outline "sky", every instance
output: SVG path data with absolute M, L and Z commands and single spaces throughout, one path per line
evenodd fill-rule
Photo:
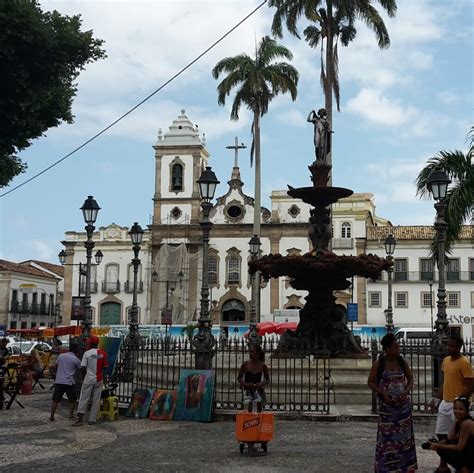
M 396 225 L 431 225 L 435 214 L 432 201 L 419 201 L 413 181 L 428 159 L 441 150 L 467 149 L 466 136 L 473 121 L 473 3 L 469 0 L 399 0 L 396 18 L 385 18 L 391 41 L 390 49 L 379 50 L 372 31 L 358 23 L 356 39 L 346 48 L 340 47 L 341 112 L 333 116 L 333 185 L 375 194 L 376 213 Z M 216 195 L 225 194 L 233 163 L 233 151 L 225 149 L 237 137 L 249 147 L 239 157 L 245 193 L 253 195 L 253 170 L 249 160 L 251 115 L 243 109 L 239 122 L 230 121 L 231 97 L 224 107 L 217 105 L 216 85 L 210 71 L 220 59 L 242 53 L 253 54 L 256 40 L 270 33 L 273 10 L 265 5 L 192 67 L 105 134 L 42 176 L 0 199 L 0 258 L 15 261 L 38 259 L 56 263 L 65 231 L 82 231 L 84 225 L 80 208 L 87 195 L 93 195 L 101 207 L 96 226 L 105 226 L 114 223 L 128 227 L 136 220 L 144 227 L 150 222 L 154 189 L 154 149 L 159 127 L 165 132 L 183 108 L 190 119 L 206 134 L 210 163 L 221 182 Z M 78 78 L 78 93 L 73 106 L 75 122 L 51 129 L 20 155 L 28 164 L 28 171 L 15 179 L 3 192 L 31 177 L 71 151 L 151 93 L 236 24 L 261 2 L 252 0 L 166 1 L 115 1 L 41 1 L 43 10 L 57 10 L 62 14 L 82 16 L 84 30 L 93 30 L 95 37 L 103 39 L 108 58 L 88 65 Z M 262 204 L 269 207 L 271 190 L 311 185 L 307 167 L 314 158 L 312 125 L 305 121 L 309 111 L 324 106 L 319 78 L 320 54 L 286 32 L 280 41 L 295 54 L 292 63 L 301 73 L 296 102 L 287 97 L 276 97 L 262 121 Z

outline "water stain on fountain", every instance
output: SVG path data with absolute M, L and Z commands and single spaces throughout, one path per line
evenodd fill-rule
M 367 278 L 375 278 L 384 270 L 388 269 L 392 263 L 375 255 L 339 256 L 329 250 L 329 244 L 332 237 L 330 211 L 330 205 L 342 198 L 353 194 L 352 190 L 344 188 L 327 186 L 331 166 L 322 160 L 317 160 L 309 166 L 313 187 L 289 188 L 288 195 L 311 205 L 309 236 L 313 246 L 313 250 L 303 255 L 283 256 L 279 254 L 270 254 L 249 263 L 250 273 L 260 271 L 264 279 L 286 276 L 291 277 L 291 286 L 295 289 L 308 291 L 305 305 L 300 311 L 300 321 L 295 331 L 288 330 L 281 338 L 279 348 L 281 355 L 322 354 L 327 352 L 331 356 L 367 356 L 357 343 L 344 321 L 346 313 L 344 307 L 336 303 L 333 291 L 347 289 L 351 284 L 349 278 L 360 276 Z

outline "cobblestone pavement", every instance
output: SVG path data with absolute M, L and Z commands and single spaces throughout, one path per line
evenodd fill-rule
M 71 468 L 76 472 L 192 472 L 201 471 L 225 473 L 230 472 L 337 472 L 368 473 L 372 471 L 376 426 L 374 422 L 323 422 L 276 420 L 275 439 L 268 445 L 268 456 L 250 458 L 247 454 L 241 455 L 233 433 L 234 423 L 229 421 L 210 423 L 163 422 L 122 418 L 118 421 L 101 423 L 96 426 L 71 427 L 71 420 L 67 419 L 67 406 L 60 406 L 54 423 L 48 423 L 48 414 L 51 392 L 47 390 L 21 397 L 27 408 L 21 409 L 15 404 L 10 411 L 0 411 L 0 471 L 17 472 L 41 471 L 64 472 Z M 436 453 L 418 449 L 419 472 L 432 472 L 436 466 Z M 417 445 L 433 433 L 433 421 L 416 421 Z

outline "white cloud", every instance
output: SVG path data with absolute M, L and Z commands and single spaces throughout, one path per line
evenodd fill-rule
M 347 106 L 348 110 L 362 116 L 369 121 L 377 124 L 389 126 L 398 126 L 406 124 L 414 118 L 418 112 L 414 107 L 408 106 L 404 106 L 396 100 L 390 98 L 382 94 L 380 90 L 374 89 L 364 88 L 353 98 L 348 101 Z
M 461 98 L 458 94 L 451 90 L 446 90 L 439 92 L 437 95 L 438 100 L 447 105 L 455 104 L 456 103 L 460 102 Z

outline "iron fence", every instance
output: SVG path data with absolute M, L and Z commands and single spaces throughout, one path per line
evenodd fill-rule
M 293 354 L 285 355 L 278 351 L 278 340 L 264 340 L 262 346 L 270 375 L 270 383 L 265 387 L 266 401 L 264 405 L 265 410 L 298 413 L 329 414 L 330 402 L 330 364 L 328 356 L 312 356 Z M 154 389 L 177 389 L 181 371 L 187 369 L 193 369 L 195 364 L 194 352 L 189 340 L 182 338 L 146 340 L 139 346 L 128 346 L 124 344 L 118 362 L 115 377 L 119 384 L 116 391 L 120 403 L 128 404 L 134 390 L 139 388 Z M 240 410 L 244 408 L 242 390 L 237 380 L 239 370 L 243 362 L 248 359 L 248 345 L 244 339 L 231 339 L 224 343 L 218 343 L 213 358 L 213 368 L 215 372 L 215 388 L 214 409 L 219 410 Z

